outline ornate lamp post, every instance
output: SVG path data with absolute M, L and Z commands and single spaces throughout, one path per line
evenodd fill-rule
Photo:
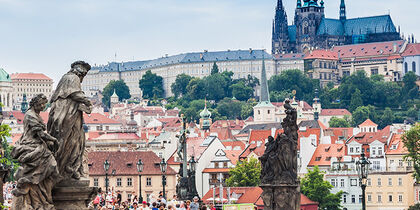
M 139 159 L 136 165 L 137 165 L 137 170 L 139 173 L 139 203 L 143 202 L 143 199 L 141 191 L 141 173 L 143 170 L 144 165 L 141 159 Z
M 167 163 L 165 162 L 165 158 L 162 158 L 162 162 L 161 160 L 160 165 L 162 174 L 162 178 L 163 194 L 163 199 L 164 197 L 166 201 L 165 184 L 166 186 L 166 176 L 165 176 L 167 168 Z
M 110 162 L 109 164 L 108 160 L 105 160 L 104 164 L 105 176 L 107 177 L 105 177 L 106 193 L 108 193 L 108 184 L 109 186 L 108 179 L 108 171 L 110 166 Z
M 362 193 L 362 209 L 365 210 L 366 210 L 366 206 L 365 191 L 367 184 L 367 178 L 369 170 L 370 161 L 366 158 L 364 152 L 361 155 L 361 159 L 356 162 L 356 169 L 358 173 L 359 181 L 361 183 Z

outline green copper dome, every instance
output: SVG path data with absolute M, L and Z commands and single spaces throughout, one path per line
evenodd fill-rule
M 11 80 L 10 76 L 4 69 L 0 68 L 0 82 L 11 82 Z

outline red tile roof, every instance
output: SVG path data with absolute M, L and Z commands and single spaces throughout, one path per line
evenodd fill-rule
M 122 124 L 122 123 L 115 120 L 109 118 L 102 114 L 98 113 L 86 114 L 84 112 L 84 116 L 83 114 L 85 124 Z
M 402 134 L 394 134 L 391 139 L 387 150 L 386 153 L 386 155 L 404 155 L 408 154 L 408 150 L 407 149 L 404 145 L 403 141 L 402 140 Z
M 369 119 L 366 120 L 362 123 L 358 126 L 360 127 L 372 126 L 376 126 L 378 125 Z
M 346 109 L 323 109 L 322 108 L 320 116 L 321 115 L 322 116 L 338 116 L 347 115 L 351 116 L 352 114 Z
M 313 201 L 311 200 L 303 194 L 301 192 L 301 205 L 311 205 L 315 204 L 318 205 L 318 202 Z
M 319 144 L 316 149 L 308 165 L 309 166 L 330 166 L 331 162 L 331 157 L 341 157 L 345 156 L 346 149 L 344 144 Z
M 304 59 L 315 59 L 332 60 L 338 60 L 338 56 L 337 52 L 332 51 L 328 50 L 324 50 L 318 49 L 320 50 L 314 50 L 309 52 L 305 55 Z
M 15 73 L 10 75 L 12 80 L 19 79 L 29 79 L 46 80 L 51 80 L 52 83 L 52 79 L 42 73 Z
M 331 143 L 337 143 L 335 142 L 339 140 L 339 137 L 345 138 L 343 140 L 345 141 L 352 136 L 353 136 L 353 128 L 326 128 L 328 129 L 324 129 L 324 136 L 330 136 L 331 140 Z
M 229 158 L 229 159 L 233 165 L 236 165 L 237 161 L 238 161 L 240 156 L 243 151 L 244 150 L 224 150 L 225 154 L 226 152 L 226 157 Z
M 305 101 L 303 101 L 303 105 L 302 109 L 305 111 L 307 110 L 311 110 L 314 108 Z M 272 102 L 273 105 L 277 107 L 283 107 L 284 103 L 285 102 Z M 299 106 L 300 106 L 300 101 L 296 100 Z
M 361 44 L 350 45 L 334 46 L 333 51 L 339 54 L 339 58 L 347 58 L 360 57 L 383 56 L 388 56 L 392 54 L 398 54 L 401 49 L 404 45 L 404 40 L 400 40 L 398 41 L 380 42 Z M 394 53 L 394 43 L 396 47 L 396 51 Z
M 12 140 L 12 145 L 16 145 L 14 144 L 20 139 L 23 134 L 11 134 Z
M 306 131 L 302 131 L 298 130 L 298 138 L 299 136 L 298 145 L 298 150 L 300 150 L 300 138 L 303 137 L 307 138 L 312 135 L 316 135 L 317 144 L 321 143 L 320 142 L 321 130 L 320 128 L 307 128 Z
M 25 114 L 20 111 L 12 111 L 11 113 L 15 119 L 16 119 L 18 124 L 23 124 L 24 116 Z M 47 121 L 48 123 L 48 118 L 49 112 L 40 112 L 40 115 L 46 125 Z
M 205 168 L 202 173 L 228 173 L 230 170 L 230 168 Z
M 403 57 L 410 56 L 415 56 L 420 55 L 420 43 L 414 43 L 412 44 L 408 44 L 405 50 L 402 54 Z
M 281 60 L 285 59 L 283 60 L 292 59 L 302 59 L 306 56 L 305 55 L 304 53 L 289 53 L 285 54 L 276 54 L 273 56 L 277 59 Z
M 215 128 L 221 128 L 228 127 L 232 130 L 241 130 L 245 125 L 245 121 L 241 120 L 217 120 L 212 124 L 210 129 Z
M 244 150 L 245 148 L 245 143 L 241 142 L 243 141 L 235 140 L 229 140 L 225 141 L 221 141 L 224 146 L 227 147 L 229 146 L 232 147 L 233 150 L 234 148 L 239 146 L 242 149 L 240 150 Z
M 91 140 L 140 140 L 140 137 L 135 133 L 108 133 L 104 134 L 98 137 Z
M 104 176 L 105 174 L 104 167 L 103 165 L 106 159 L 110 163 L 109 174 L 115 169 L 116 175 L 138 175 L 136 164 L 140 158 L 144 164 L 142 175 L 162 175 L 159 164 L 161 160 L 154 152 L 149 151 L 145 152 L 139 151 L 132 151 L 124 152 L 118 151 L 112 152 L 92 151 L 88 153 L 89 175 Z M 168 166 L 166 174 L 171 175 L 175 175 L 176 173 L 172 168 Z
M 102 131 L 89 131 L 86 135 L 86 136 L 88 140 L 97 138 L 98 137 L 102 135 L 103 134 L 105 133 Z
M 232 133 L 230 128 L 228 127 L 212 127 L 214 128 L 210 128 L 210 133 L 217 133 L 220 140 L 228 140 L 235 139 Z
M 187 154 L 192 155 L 194 155 L 195 159 L 198 160 L 199 160 L 204 151 L 207 149 L 207 146 L 201 146 L 201 145 L 205 139 L 205 137 L 190 137 L 188 138 L 187 139 Z M 174 156 L 175 158 L 176 151 L 175 151 L 168 160 L 168 164 L 172 164 L 176 165 L 180 164 L 180 162 L 176 162 Z
M 390 129 L 391 126 L 388 126 L 383 129 L 376 132 L 363 132 L 359 133 L 352 138 L 346 143 L 349 143 L 353 141 L 355 141 L 361 144 L 369 144 L 377 140 L 385 144 L 387 143 L 387 140 L 391 134 Z

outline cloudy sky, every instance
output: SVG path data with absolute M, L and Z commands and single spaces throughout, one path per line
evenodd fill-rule
M 271 25 L 277 0 L 70 0 L 0 0 L 0 66 L 10 73 L 19 72 L 43 72 L 56 81 L 68 70 L 71 63 L 76 60 L 85 60 L 92 64 L 105 64 L 110 61 L 124 61 L 149 59 L 186 52 L 201 51 L 206 49 L 210 51 L 232 49 L 265 48 L 270 52 L 271 40 Z M 418 28 L 420 0 L 346 0 L 348 18 L 386 14 L 390 13 L 396 26 L 400 25 L 404 33 L 420 37 L 420 28 Z M 337 18 L 340 0 L 325 0 L 326 17 Z M 296 0 L 283 0 L 286 8 L 290 23 L 293 18 Z

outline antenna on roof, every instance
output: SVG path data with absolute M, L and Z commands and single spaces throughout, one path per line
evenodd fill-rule
M 114 58 L 114 62 L 116 62 L 117 57 L 117 53 L 115 51 Z

